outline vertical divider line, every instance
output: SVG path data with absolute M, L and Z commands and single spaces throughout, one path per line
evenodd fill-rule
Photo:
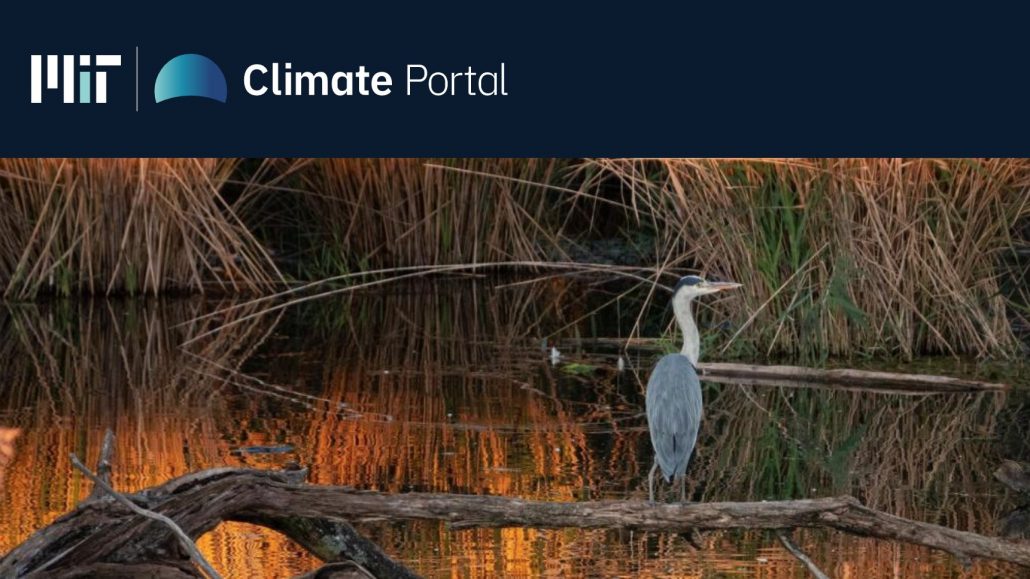
M 138 112 L 139 110 L 139 50 L 138 44 L 135 48 L 135 111 Z

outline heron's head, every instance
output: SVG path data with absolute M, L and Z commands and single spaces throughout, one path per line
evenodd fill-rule
M 715 293 L 726 290 L 738 288 L 743 284 L 725 281 L 709 281 L 695 275 L 688 275 L 679 280 L 674 289 L 673 297 L 676 298 L 682 296 L 690 298 Z

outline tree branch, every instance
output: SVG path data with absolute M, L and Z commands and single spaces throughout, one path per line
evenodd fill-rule
M 89 470 L 78 458 L 75 454 L 71 452 L 70 457 L 73 466 L 94 482 L 95 486 L 102 489 L 120 503 L 138 515 L 161 523 L 170 529 L 193 560 L 212 579 L 221 579 L 220 575 L 210 564 L 196 546 L 192 539 L 170 518 L 162 514 L 151 511 L 137 505 L 123 495 L 114 490 L 107 482 Z
M 96 475 L 104 482 L 109 485 L 111 484 L 111 473 L 115 439 L 112 429 L 107 429 L 105 433 L 97 466 Z M 99 485 L 95 484 L 87 500 L 96 500 L 105 495 L 103 488 Z
M 192 473 L 130 496 L 131 501 L 175 521 L 188 537 L 196 538 L 226 520 L 254 522 L 281 531 L 324 560 L 352 559 L 379 578 L 415 576 L 358 535 L 347 522 L 425 519 L 449 522 L 452 528 L 483 527 L 590 528 L 631 529 L 674 533 L 737 528 L 779 530 L 803 527 L 832 529 L 863 536 L 909 543 L 946 551 L 966 562 L 975 557 L 1002 560 L 1030 568 L 1030 545 L 906 519 L 862 506 L 857 500 L 849 496 L 785 501 L 670 504 L 650 505 L 645 501 L 617 500 L 558 503 L 488 496 L 416 493 L 394 495 L 299 483 L 304 471 L 271 471 L 225 468 Z M 141 564 L 167 558 L 173 537 L 168 529 L 150 524 L 148 519 L 104 501 L 86 503 L 39 531 L 0 560 L 0 576 L 19 576 L 35 571 L 55 553 L 63 553 L 56 570 L 112 562 Z

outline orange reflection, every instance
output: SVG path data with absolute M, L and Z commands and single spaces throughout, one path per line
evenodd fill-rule
M 46 315 L 20 314 L 16 324 L 0 317 L 11 380 L 0 389 L 6 428 L 22 430 L 13 455 L 0 443 L 0 472 L 6 481 L 0 494 L 0 551 L 6 551 L 83 499 L 91 490 L 68 464 L 70 451 L 95 463 L 106 427 L 114 428 L 118 438 L 113 483 L 122 491 L 133 491 L 197 469 L 226 465 L 276 466 L 293 459 L 311 467 L 311 481 L 392 492 L 423 491 L 503 495 L 546 500 L 641 496 L 650 452 L 633 383 L 620 387 L 613 371 L 578 379 L 550 366 L 538 345 L 539 320 L 559 327 L 580 314 L 560 306 L 567 286 L 523 286 L 518 293 L 501 295 L 475 286 L 430 288 L 399 295 L 363 297 L 343 304 L 343 313 L 318 309 L 319 316 L 342 315 L 340 326 L 313 331 L 307 318 L 285 321 L 280 332 L 315 334 L 309 344 L 267 337 L 273 320 L 238 326 L 198 344 L 206 363 L 181 351 L 176 345 L 207 328 L 182 323 L 213 307 L 202 303 L 147 303 L 128 307 L 131 316 L 86 308 L 63 330 Z M 762 499 L 769 493 L 816 495 L 862 490 L 867 503 L 907 516 L 987 532 L 1007 503 L 982 491 L 994 451 L 987 437 L 1005 400 L 997 396 L 889 397 L 850 392 L 774 389 L 748 391 L 721 387 L 707 392 L 708 412 L 690 484 L 705 500 Z M 394 556 L 429 577 L 557 576 L 566 577 L 701 576 L 798 577 L 803 570 L 766 532 L 706 533 L 704 551 L 697 552 L 680 536 L 627 531 L 506 529 L 451 530 L 433 521 L 386 524 L 358 524 L 360 530 Z M 794 538 L 830 575 L 842 577 L 1018 576 L 1011 566 L 979 562 L 966 573 L 950 557 L 918 548 L 822 531 L 799 531 Z M 312 570 L 319 563 L 279 534 L 249 525 L 226 523 L 197 542 L 216 567 L 231 577 L 286 577 Z M 233 455 L 238 446 L 290 444 L 295 450 L 281 454 Z M 930 490 L 945 499 L 930 500 L 912 489 Z M 901 449 L 891 446 L 895 440 L 914 441 Z
M 12 461 L 15 455 L 15 441 L 21 433 L 21 429 L 15 428 L 0 427 L 0 491 L 4 486 L 4 480 L 8 464 Z

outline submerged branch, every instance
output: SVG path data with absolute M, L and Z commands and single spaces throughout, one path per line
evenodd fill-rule
M 778 539 L 785 548 L 800 561 L 815 579 L 829 579 L 828 575 L 824 573 L 804 551 L 800 547 L 796 545 L 787 533 L 787 532 L 780 530 L 777 534 Z

